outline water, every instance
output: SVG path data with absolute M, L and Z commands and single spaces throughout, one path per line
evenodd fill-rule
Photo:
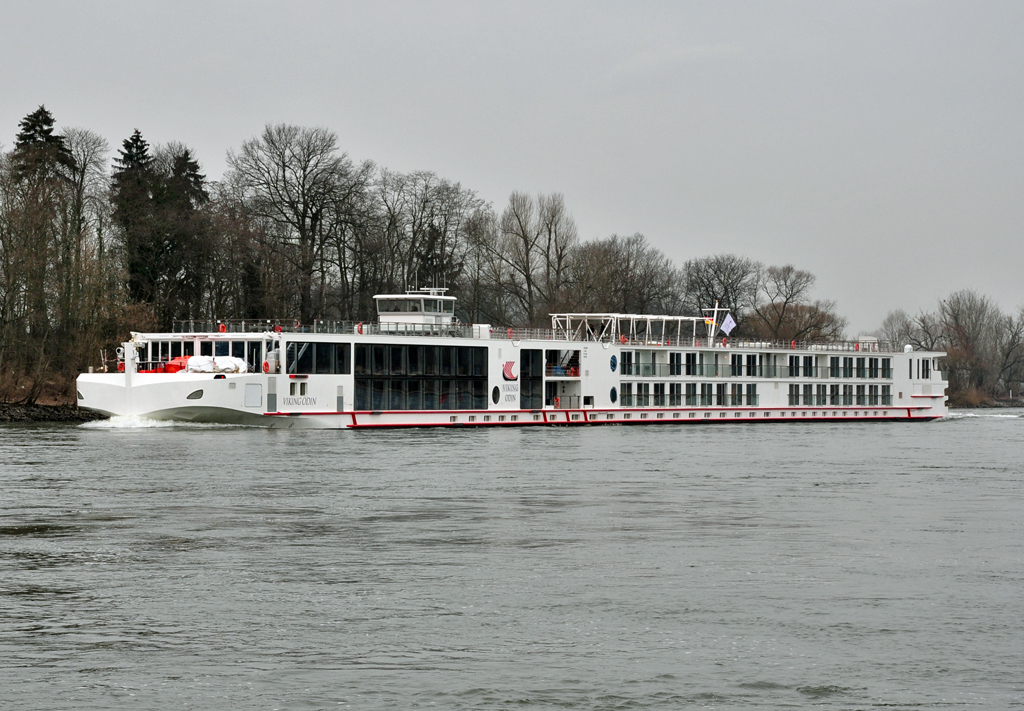
M 1020 459 L 1024 411 L 974 412 L 929 424 L 802 424 L 337 432 L 269 431 L 235 427 L 151 426 L 139 421 L 87 426 L 11 426 L 0 429 L 0 704 L 4 709 L 419 708 L 485 709 L 864 708 L 1010 707 L 1024 704 L 1024 467 Z

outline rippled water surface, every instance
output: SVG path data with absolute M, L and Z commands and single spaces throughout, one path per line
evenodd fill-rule
M 145 427 L 144 421 L 87 426 L 11 426 L 0 428 L 0 706 L 11 709 L 152 708 L 415 708 L 493 709 L 546 707 L 588 709 L 753 708 L 1002 708 L 1024 705 L 1024 412 L 964 413 L 932 424 L 802 424 L 338 432 L 209 427 Z

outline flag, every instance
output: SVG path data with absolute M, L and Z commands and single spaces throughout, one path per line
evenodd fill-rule
M 727 314 L 720 328 L 722 332 L 723 332 L 728 336 L 735 327 L 736 323 L 732 317 L 731 314 Z

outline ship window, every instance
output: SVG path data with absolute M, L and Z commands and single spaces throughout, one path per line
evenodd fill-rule
M 617 400 L 617 391 L 615 387 L 612 387 L 609 394 L 610 400 L 614 404 Z
M 188 395 L 187 395 L 186 399 L 195 400 L 203 398 L 203 390 L 199 389 L 194 391 Z
M 225 357 L 230 355 L 230 342 L 226 341 L 216 341 L 214 344 L 214 355 L 217 357 Z
M 456 349 L 453 347 L 442 346 L 440 350 L 441 351 L 440 368 L 440 375 L 445 376 L 451 375 L 453 371 L 453 362 L 456 356 Z
M 418 380 L 409 380 L 407 383 L 407 408 L 411 410 L 418 410 L 423 409 L 422 402 L 422 381 Z
M 458 350 L 458 361 L 456 371 L 456 375 L 461 376 L 469 376 L 472 368 L 472 353 L 470 347 L 460 347 Z
M 236 358 L 243 359 L 245 358 L 245 341 L 231 341 L 231 355 Z
M 383 410 L 385 403 L 386 383 L 382 380 L 373 380 L 371 383 L 371 406 L 372 410 Z
M 373 375 L 383 375 L 386 371 L 385 348 L 381 345 L 375 345 L 371 347 L 371 356 L 372 360 L 371 365 Z
M 205 356 L 213 356 L 213 343 L 210 341 L 200 341 L 200 355 Z
M 833 356 L 830 357 L 829 376 L 831 378 L 840 378 L 840 361 L 839 357 Z
M 428 313 L 438 313 L 438 301 L 434 299 L 426 299 L 423 301 L 424 307 L 424 311 Z
M 351 360 L 350 355 L 351 351 L 350 344 L 346 343 L 339 343 L 335 345 L 335 373 L 348 375 L 351 371 Z
M 438 404 L 437 381 L 433 380 L 424 380 L 422 385 L 423 391 L 423 399 L 422 406 L 424 410 L 434 410 L 439 409 Z
M 405 364 L 405 352 L 406 347 L 394 345 L 389 347 L 390 354 L 389 358 L 390 364 L 389 371 L 391 375 L 405 375 L 406 371 Z
M 324 343 L 310 344 L 315 347 L 315 356 L 314 360 L 315 364 L 315 372 L 318 374 L 332 374 L 334 370 L 334 344 Z
M 182 353 L 182 341 L 172 341 L 171 344 L 171 348 L 170 355 L 171 359 L 180 357 Z
M 286 350 L 287 372 L 290 374 L 308 374 L 313 372 L 314 357 L 314 344 L 306 342 L 288 342 Z
M 407 357 L 407 371 L 409 375 L 414 376 L 422 374 L 423 353 L 424 349 L 422 346 L 409 346 Z
M 748 355 L 746 358 L 747 370 L 746 375 L 749 377 L 760 377 L 760 370 L 758 364 L 758 355 Z
M 356 375 L 364 375 L 368 373 L 368 346 L 361 344 L 356 344 L 355 349 L 355 356 L 354 371 Z M 357 408 L 358 409 L 367 409 L 365 408 Z
M 190 340 L 189 340 L 182 343 L 182 355 L 190 357 L 194 355 L 195 351 L 195 342 Z
M 450 314 L 454 312 L 454 300 L 446 300 L 441 302 L 443 313 Z
M 685 353 L 685 375 L 697 375 L 697 353 Z
M 387 383 L 390 392 L 388 409 L 395 410 L 402 410 L 406 409 L 405 385 L 405 381 L 396 379 L 392 379 Z
M 669 353 L 670 361 L 669 375 L 682 375 L 682 353 L 678 352 Z
M 500 390 L 496 385 L 492 391 L 492 401 L 496 406 L 499 402 L 500 398 Z
M 439 360 L 438 347 L 428 346 L 424 348 L 423 370 L 423 374 L 431 376 L 439 374 Z

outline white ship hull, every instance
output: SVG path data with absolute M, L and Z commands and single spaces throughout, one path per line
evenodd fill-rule
M 78 380 L 79 406 L 111 416 L 136 416 L 163 420 L 233 424 L 280 428 L 348 428 L 635 424 L 686 424 L 851 421 L 923 421 L 946 415 L 945 382 L 937 368 L 941 352 L 864 352 L 858 344 L 784 349 L 760 344 L 671 345 L 667 343 L 434 337 L 385 334 L 213 333 L 138 334 L 126 347 L 125 372 L 82 374 Z M 281 363 L 280 372 L 231 373 L 149 372 L 162 353 L 139 369 L 132 350 L 187 341 L 199 352 L 202 343 L 265 343 L 257 358 L 264 360 L 272 345 L 286 353 L 290 342 L 343 345 L 356 353 L 374 353 L 374 347 L 406 348 L 393 357 L 410 359 L 407 348 L 452 349 L 485 348 L 484 366 L 468 376 L 455 371 L 435 374 L 411 372 L 409 363 L 399 364 L 398 374 L 377 372 L 365 362 L 346 373 L 288 373 L 290 363 Z M 526 351 L 562 358 L 569 353 L 576 365 L 567 368 L 546 362 L 542 374 L 535 371 L 526 396 L 525 373 L 519 371 Z

